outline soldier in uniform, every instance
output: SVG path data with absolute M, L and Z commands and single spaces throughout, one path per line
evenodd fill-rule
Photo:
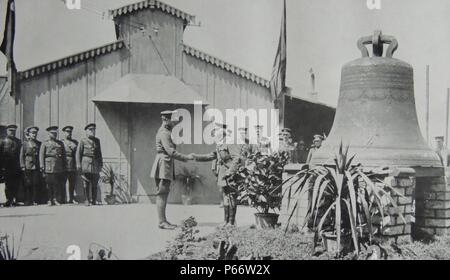
M 197 154 L 193 154 L 196 161 L 203 162 L 217 160 L 218 172 L 218 177 L 217 181 L 218 187 L 222 189 L 224 209 L 224 225 L 235 225 L 236 214 L 237 210 L 237 191 L 230 187 L 226 178 L 236 172 L 240 164 L 242 164 L 241 149 L 240 145 L 231 144 L 227 144 L 227 126 L 224 124 L 216 124 L 218 127 L 218 131 L 223 133 L 217 133 L 218 137 L 216 140 L 216 150 L 208 154 L 201 155 Z
M 263 126 L 261 125 L 257 125 L 255 126 L 256 130 L 256 141 L 252 143 L 257 143 L 253 145 L 254 149 L 254 151 L 259 152 L 264 155 L 268 155 L 272 153 L 272 150 L 270 140 L 269 138 L 262 136 Z
M 247 127 L 242 127 L 238 129 L 239 135 L 240 139 L 239 137 L 238 144 L 239 144 L 241 148 L 241 152 L 240 152 L 242 160 L 245 163 L 250 155 L 255 151 L 253 151 L 253 147 L 250 143 L 249 136 L 249 132 Z
M 185 155 L 176 151 L 176 146 L 171 138 L 174 122 L 172 118 L 176 111 L 161 111 L 162 126 L 159 129 L 156 135 L 156 148 L 157 154 L 151 170 L 150 177 L 155 179 L 156 187 L 157 185 L 156 200 L 156 205 L 159 222 L 159 228 L 163 229 L 172 230 L 176 228 L 176 226 L 168 222 L 166 215 L 166 210 L 167 202 L 170 190 L 170 186 L 175 177 L 174 160 L 184 161 L 193 160 L 192 155 Z
M 36 139 L 39 129 L 38 127 L 28 127 L 26 131 L 27 139 L 28 140 L 24 141 L 20 151 L 20 163 L 24 176 L 24 183 L 26 198 L 26 205 L 37 205 L 37 195 L 38 195 L 41 183 L 41 176 L 40 169 L 39 154 L 41 146 L 41 142 Z
M 450 155 L 447 149 L 444 145 L 444 136 L 437 136 L 436 138 L 435 136 L 436 143 L 436 147 L 435 151 L 438 155 L 442 164 L 444 167 L 448 167 L 450 164 L 449 157 Z
M 80 171 L 86 198 L 86 206 L 95 205 L 97 204 L 97 188 L 100 177 L 100 173 L 103 167 L 103 160 L 100 142 L 100 140 L 95 137 L 96 128 L 96 124 L 92 123 L 85 126 L 86 137 L 81 139 L 77 148 L 76 155 L 76 164 L 78 171 Z
M 65 149 L 66 157 L 66 169 L 64 181 L 64 185 L 65 187 L 68 181 L 68 188 L 69 192 L 68 196 L 69 200 L 68 199 L 69 204 L 77 204 L 77 201 L 75 199 L 75 189 L 77 181 L 77 169 L 76 162 L 75 157 L 76 159 L 76 153 L 78 145 L 78 141 L 72 139 L 72 135 L 74 127 L 72 126 L 67 126 L 62 129 L 64 133 L 64 138 L 62 141 L 64 145 Z M 63 199 L 67 202 L 67 196 L 64 191 Z
M 21 178 L 20 157 L 20 151 L 22 143 L 16 136 L 16 132 L 18 127 L 15 125 L 9 125 L 5 128 L 7 129 L 7 134 L 5 138 L 0 142 L 0 158 L 2 162 L 2 166 L 3 172 L 5 179 L 5 193 L 7 201 L 5 206 L 10 207 L 15 205 L 18 187 L 20 183 Z
M 313 145 L 310 150 L 308 154 L 307 161 L 306 163 L 308 164 L 310 163 L 314 153 L 315 152 L 321 147 L 323 139 L 324 139 L 322 135 L 315 135 L 313 141 Z
M 58 126 L 51 126 L 47 128 L 48 136 L 48 140 L 41 145 L 40 154 L 40 168 L 44 175 L 48 193 L 48 205 L 51 206 L 60 205 L 61 201 L 62 192 L 65 169 L 66 159 L 64 144 L 57 139 L 58 135 Z

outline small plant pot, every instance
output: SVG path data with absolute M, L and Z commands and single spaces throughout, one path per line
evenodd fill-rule
M 277 225 L 279 216 L 279 214 L 269 213 L 255 213 L 255 218 L 257 227 L 261 229 L 273 228 Z
M 341 234 L 341 242 L 340 246 L 338 246 L 337 241 L 337 235 L 334 234 L 330 232 L 324 232 L 322 235 L 322 240 L 325 250 L 330 253 L 350 252 L 352 247 L 352 239 L 351 234 Z
M 182 204 L 186 206 L 188 206 L 193 204 L 193 197 L 190 195 L 182 195 Z
M 114 195 L 106 195 L 105 200 L 105 201 L 108 205 L 112 205 L 116 204 L 116 196 Z

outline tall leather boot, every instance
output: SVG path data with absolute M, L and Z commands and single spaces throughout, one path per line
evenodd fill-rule
M 235 225 L 237 209 L 237 199 L 234 195 L 230 195 L 230 205 L 229 224 L 233 226 Z
M 225 205 L 223 206 L 224 212 L 224 222 L 223 226 L 227 225 L 229 223 L 230 217 L 230 207 L 229 205 Z
M 232 206 L 230 206 L 230 213 L 229 224 L 233 226 L 234 226 L 236 221 L 237 206 L 236 204 Z

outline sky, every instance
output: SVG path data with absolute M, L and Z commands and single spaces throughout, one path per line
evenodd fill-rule
M 373 34 L 374 29 L 381 29 L 384 34 L 394 35 L 399 40 L 399 49 L 393 56 L 408 62 L 414 67 L 416 105 L 421 129 L 425 133 L 425 70 L 427 64 L 431 67 L 430 106 L 430 139 L 445 132 L 445 114 L 446 90 L 450 85 L 450 51 L 450 0 L 381 0 L 381 10 L 369 10 L 365 0 L 287 0 L 287 40 L 288 52 L 287 85 L 292 88 L 292 95 L 307 97 L 310 91 L 309 69 L 313 68 L 316 75 L 316 89 L 319 101 L 333 106 L 337 104 L 342 65 L 361 56 L 356 46 L 356 42 L 360 37 Z M 184 42 L 245 69 L 269 79 L 278 42 L 281 20 L 282 0 L 162 0 L 171 5 L 196 16 L 196 22 L 201 26 L 189 26 L 184 33 Z M 61 0 L 16 0 L 17 23 L 15 57 L 18 69 L 22 70 L 115 40 L 114 28 L 111 20 L 102 16 L 102 12 L 137 0 L 81 0 L 82 10 L 68 10 Z M 5 59 L 0 57 L 0 74 L 5 72 Z

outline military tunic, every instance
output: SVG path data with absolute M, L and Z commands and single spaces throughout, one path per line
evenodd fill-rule
M 63 142 L 56 140 L 50 139 L 42 144 L 40 151 L 40 166 L 43 171 L 47 174 L 59 174 L 65 172 L 66 164 L 66 156 Z
M 157 154 L 152 167 L 150 174 L 151 178 L 168 180 L 173 181 L 175 178 L 174 160 L 186 161 L 188 160 L 187 156 L 180 153 L 176 151 L 176 146 L 171 137 L 172 130 L 171 127 L 163 125 L 158 131 L 156 135 L 156 150 Z
M 217 161 L 217 185 L 222 191 L 224 210 L 224 223 L 234 225 L 235 223 L 237 208 L 237 192 L 228 185 L 227 178 L 238 170 L 239 166 L 245 162 L 244 157 L 248 151 L 248 147 L 243 147 L 243 145 L 221 144 L 217 144 L 215 151 L 208 154 L 200 155 L 194 155 L 195 160 L 200 162 L 211 161 Z
M 247 165 L 247 163 L 249 156 L 253 154 L 255 152 L 254 149 L 253 145 L 251 145 L 249 139 L 245 139 L 245 143 L 238 146 L 240 146 L 241 163 Z
M 47 184 L 49 202 L 53 204 L 63 201 L 62 196 L 64 173 L 65 175 L 66 160 L 66 156 L 65 152 L 64 145 L 61 141 L 54 139 L 49 139 L 42 144 L 40 151 L 40 167 L 45 176 L 46 186 Z
M 217 182 L 218 186 L 223 188 L 229 185 L 226 180 L 227 176 L 235 172 L 239 168 L 239 164 L 243 163 L 241 154 L 242 145 L 218 144 L 215 151 L 211 153 L 202 155 L 194 155 L 195 159 L 200 162 L 210 161 L 217 160 Z
M 76 161 L 77 169 L 82 172 L 82 177 L 83 185 L 86 195 L 88 205 L 91 203 L 95 205 L 97 202 L 97 189 L 100 173 L 103 167 L 103 161 L 101 147 L 99 139 L 94 137 L 88 137 L 80 140 L 79 144 L 77 148 L 76 157 Z
M 41 177 L 39 157 L 40 149 L 42 143 L 36 140 L 29 139 L 31 140 L 24 141 L 20 153 L 20 163 L 21 167 L 24 172 L 24 183 L 26 195 L 26 200 L 29 205 L 37 202 L 36 198 L 38 194 L 40 188 L 41 182 Z
M 85 138 L 81 139 L 77 148 L 76 157 L 76 165 L 78 169 L 83 173 L 94 174 L 99 174 L 103 166 L 103 161 L 101 147 L 99 138 L 92 137 L 94 138 Z
M 66 173 L 64 179 L 64 187 L 68 181 L 69 189 L 69 202 L 72 203 L 75 201 L 75 191 L 77 179 L 76 153 L 78 145 L 78 141 L 71 139 L 64 139 L 62 141 L 64 145 L 66 154 Z
M 40 170 L 39 155 L 40 150 L 41 146 L 42 143 L 36 140 L 28 140 L 23 142 L 23 144 L 20 151 L 20 163 L 22 170 Z
M 66 171 L 73 172 L 77 170 L 76 163 L 76 153 L 78 145 L 78 141 L 74 140 L 65 139 L 61 141 L 63 142 L 66 154 Z

